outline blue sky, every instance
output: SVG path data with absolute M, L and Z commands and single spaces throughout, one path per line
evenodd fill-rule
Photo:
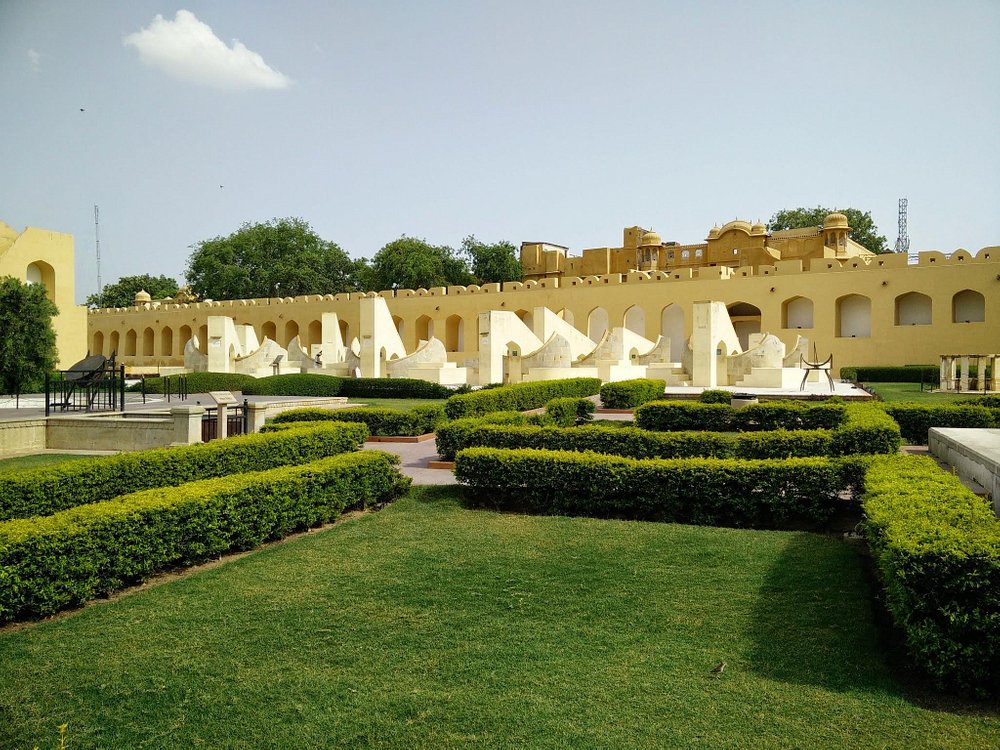
M 779 208 L 822 205 L 868 209 L 892 246 L 896 237 L 897 198 L 908 197 L 911 249 L 979 249 L 1000 239 L 1000 2 L 936 2 L 519 2 L 198 2 L 1 0 L 0 5 L 0 93 L 6 110 L 0 130 L 0 218 L 15 227 L 36 226 L 75 234 L 78 300 L 96 291 L 93 205 L 100 204 L 103 281 L 144 272 L 182 277 L 192 244 L 274 216 L 300 216 L 355 257 L 367 257 L 403 233 L 454 246 L 470 233 L 483 240 L 548 241 L 581 249 L 620 243 L 622 227 L 638 224 L 679 242 L 699 242 L 711 226 L 736 218 L 765 221 Z

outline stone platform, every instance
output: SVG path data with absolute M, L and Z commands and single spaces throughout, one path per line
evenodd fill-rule
M 930 452 L 941 461 L 953 467 L 962 481 L 977 493 L 986 495 L 992 502 L 994 510 L 1000 516 L 1000 429 L 960 428 L 929 428 L 929 444 Z

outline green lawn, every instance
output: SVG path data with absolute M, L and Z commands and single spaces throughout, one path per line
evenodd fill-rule
M 300 748 L 333 747 L 430 748 L 995 748 L 1000 738 L 1000 717 L 982 710 L 960 713 L 916 706 L 890 677 L 877 636 L 858 552 L 839 539 L 799 533 L 755 532 L 661 524 L 520 516 L 462 509 L 454 500 L 455 488 L 422 489 L 385 510 L 63 618 L 0 633 L 0 748 L 53 747 L 61 724 L 67 723 L 70 748 Z M 710 670 L 724 660 L 728 667 L 716 678 Z
M 0 472 L 13 471 L 18 471 L 70 461 L 85 460 L 93 456 L 73 454 L 43 453 L 31 455 L 0 459 Z
M 348 403 L 354 405 L 358 405 L 362 404 L 373 407 L 400 409 L 403 410 L 409 410 L 419 406 L 429 406 L 438 405 L 442 406 L 446 403 L 446 399 L 414 399 L 351 397 Z
M 959 395 L 952 393 L 932 391 L 921 391 L 919 383 L 866 383 L 865 385 L 870 388 L 885 402 L 949 403 L 958 400 L 968 399 L 973 394 L 965 394 Z

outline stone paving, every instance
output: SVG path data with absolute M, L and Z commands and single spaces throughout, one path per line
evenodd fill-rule
M 428 461 L 437 459 L 438 457 L 434 440 L 429 440 L 417 443 L 375 442 L 365 442 L 364 449 L 379 450 L 393 453 L 401 457 L 400 468 L 403 474 L 410 477 L 415 485 L 441 485 L 458 484 L 451 469 L 433 469 L 427 468 Z

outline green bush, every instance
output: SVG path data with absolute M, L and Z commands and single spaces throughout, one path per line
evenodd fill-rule
M 904 366 L 879 366 L 845 367 L 840 369 L 840 379 L 858 382 L 937 383 L 940 376 L 939 366 L 934 365 L 908 365 Z
M 956 477 L 939 469 L 933 460 L 925 457 L 897 456 L 873 461 L 866 475 L 863 502 L 868 540 L 882 577 L 888 608 L 905 635 L 911 655 L 943 687 L 986 696 L 1000 691 L 1000 522 L 987 502 L 971 493 Z
M 643 378 L 607 383 L 600 387 L 600 395 L 602 406 L 609 409 L 633 409 L 645 403 L 662 398 L 666 387 L 666 382 L 663 380 Z
M 0 522 L 0 621 L 45 616 L 143 580 L 157 572 L 180 565 L 189 565 L 230 551 L 245 549 L 336 518 L 346 507 L 389 501 L 409 485 L 394 466 L 399 459 L 383 452 L 368 451 L 323 459 L 313 463 L 198 481 L 175 487 L 152 489 L 42 517 Z
M 976 405 L 992 409 L 1000 409 L 1000 394 L 993 393 L 961 400 L 955 403 L 962 404 Z
M 506 412 L 496 412 L 483 416 L 458 419 L 447 422 L 439 426 L 435 434 L 436 449 L 441 460 L 453 461 L 457 452 L 467 445 L 466 433 L 482 425 L 487 424 L 527 425 L 529 416 L 517 411 Z
M 186 377 L 188 393 L 193 394 L 214 391 L 230 391 L 246 393 L 245 388 L 256 382 L 257 379 L 249 375 L 230 373 L 194 372 L 184 375 L 170 377 L 172 392 L 177 392 L 178 377 Z M 144 386 L 146 394 L 162 394 L 164 386 L 164 377 L 144 378 L 145 385 L 141 382 L 128 387 L 129 392 L 141 392 Z
M 359 448 L 368 436 L 368 429 L 362 424 L 315 424 L 271 434 L 250 434 L 194 445 L 133 452 L 43 467 L 16 473 L 0 474 L 0 520 L 48 515 L 71 507 L 108 500 L 123 494 L 156 487 L 174 486 L 190 481 L 276 467 L 289 464 L 300 464 Z
M 928 431 L 930 427 L 956 427 L 987 428 L 996 427 L 1000 422 L 1000 409 L 992 409 L 982 405 L 960 403 L 948 404 L 886 403 L 880 405 L 900 426 L 903 439 L 909 444 L 926 445 L 928 441 Z
M 723 404 L 730 405 L 733 394 L 729 391 L 720 389 L 706 389 L 698 396 L 698 401 L 702 403 L 717 404 Z
M 522 383 L 481 390 L 470 393 L 450 396 L 445 406 L 447 415 L 450 419 L 480 416 L 491 412 L 516 410 L 521 411 L 540 408 L 553 398 L 562 397 L 582 397 L 595 395 L 600 391 L 601 381 L 597 378 L 574 378 L 570 379 Z
M 443 406 L 435 405 L 427 405 L 408 410 L 386 408 L 356 407 L 337 409 L 303 408 L 283 412 L 274 417 L 269 424 L 278 425 L 293 423 L 322 421 L 339 422 L 360 422 L 366 424 L 372 436 L 417 436 L 433 432 L 446 419 Z
M 450 397 L 454 392 L 446 386 L 419 379 L 395 378 L 347 378 L 342 381 L 340 394 L 353 398 L 387 398 L 444 399 Z
M 879 454 L 893 454 L 898 452 L 902 442 L 900 427 L 878 404 L 870 402 L 854 402 L 846 406 L 844 422 L 832 432 L 831 455 Z
M 329 397 L 340 395 L 344 379 L 332 376 L 309 373 L 275 375 L 257 379 L 245 386 L 242 392 L 246 395 Z
M 760 528 L 821 527 L 843 503 L 837 494 L 845 488 L 845 478 L 839 462 L 835 459 L 809 458 L 757 461 L 700 458 L 664 460 L 638 460 L 586 452 L 470 448 L 457 453 L 455 475 L 471 491 L 470 496 L 500 507 L 549 514 L 579 515 Z
M 686 401 L 658 401 L 645 404 L 635 410 L 635 422 L 638 427 L 651 430 L 672 431 L 704 430 L 709 431 L 752 431 L 786 429 L 793 430 L 834 429 L 844 421 L 846 407 L 842 404 L 822 402 L 782 401 L 760 403 L 737 409 L 726 404 L 706 403 Z
M 556 426 L 565 427 L 571 427 L 592 420 L 595 409 L 594 402 L 586 398 L 565 397 L 553 399 L 546 404 L 546 414 Z

